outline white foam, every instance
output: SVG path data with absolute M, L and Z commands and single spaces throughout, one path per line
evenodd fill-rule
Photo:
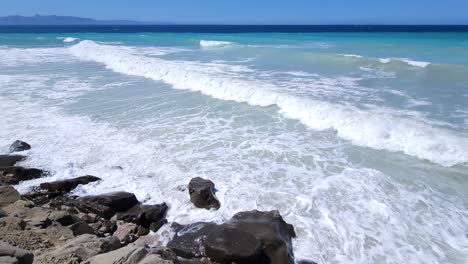
M 78 38 L 71 37 L 67 37 L 63 39 L 63 42 L 66 43 L 74 42 L 78 40 Z
M 420 61 L 413 60 L 405 58 L 382 58 L 378 60 L 380 61 L 380 62 L 385 64 L 390 62 L 395 61 L 403 62 L 409 65 L 416 67 L 424 68 L 432 64 L 430 62 Z
M 338 136 L 357 145 L 378 149 L 383 149 L 395 152 L 401 152 L 447 166 L 451 166 L 468 162 L 468 141 L 466 137 L 447 130 L 435 128 L 430 125 L 420 121 L 392 115 L 362 110 L 350 105 L 333 104 L 321 101 L 308 99 L 285 93 L 273 84 L 255 79 L 239 77 L 234 78 L 219 71 L 213 72 L 213 68 L 198 64 L 189 63 L 182 61 L 172 61 L 135 55 L 120 47 L 101 45 L 91 41 L 83 41 L 70 48 L 71 53 L 82 59 L 90 60 L 105 64 L 108 68 L 121 73 L 149 78 L 163 81 L 178 89 L 186 89 L 203 93 L 219 99 L 246 102 L 252 105 L 265 106 L 276 105 L 285 116 L 299 120 L 310 128 L 318 130 L 334 129 Z
M 363 58 L 363 56 L 354 54 L 338 54 L 345 57 L 359 58 Z
M 234 44 L 233 42 L 224 41 L 206 40 L 200 40 L 200 46 L 203 47 L 217 47 L 226 46 Z

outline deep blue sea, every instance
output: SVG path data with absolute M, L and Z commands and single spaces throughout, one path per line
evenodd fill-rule
M 134 192 L 140 200 L 150 203 L 167 202 L 170 207 L 168 219 L 182 223 L 201 221 L 222 222 L 241 210 L 279 210 L 286 220 L 295 226 L 298 237 L 294 242 L 295 257 L 327 263 L 468 263 L 468 29 L 464 27 L 290 27 L 270 28 L 211 26 L 164 26 L 155 27 L 92 26 L 88 27 L 0 27 L 0 112 L 2 116 L 0 131 L 0 152 L 5 153 L 13 140 L 20 139 L 34 145 L 23 165 L 43 168 L 52 172 L 50 177 L 22 183 L 17 187 L 23 192 L 41 182 L 89 174 L 103 177 L 103 182 L 80 187 L 74 193 L 82 195 L 121 190 Z M 217 211 L 196 209 L 181 188 L 197 175 L 215 181 L 222 207 Z M 168 226 L 158 232 L 162 244 L 172 235 Z

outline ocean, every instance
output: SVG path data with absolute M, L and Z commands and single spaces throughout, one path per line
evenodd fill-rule
M 273 30 L 226 28 L 193 27 L 166 27 L 90 27 L 1 27 L 0 32 L 0 153 L 7 153 L 9 145 L 18 138 L 33 145 L 23 165 L 45 169 L 51 172 L 50 177 L 21 183 L 18 187 L 22 193 L 41 182 L 90 174 L 103 178 L 102 182 L 79 187 L 73 194 L 84 195 L 123 190 L 135 193 L 140 201 L 148 203 L 169 203 L 168 220 L 184 224 L 199 221 L 223 222 L 237 212 L 245 210 L 279 210 L 287 222 L 294 225 L 298 237 L 293 241 L 296 258 L 313 260 L 320 263 L 468 263 L 468 32 L 459 28 L 433 31 L 423 28 L 414 32 L 383 32 L 399 30 L 340 30 Z M 196 210 L 181 187 L 197 176 L 209 179 L 215 183 L 222 206 L 218 211 Z M 167 228 L 160 231 L 161 240 L 167 240 Z

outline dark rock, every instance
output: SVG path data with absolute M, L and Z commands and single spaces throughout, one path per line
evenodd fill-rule
M 143 205 L 139 204 L 126 211 L 117 214 L 117 220 L 122 220 L 126 222 L 129 222 L 144 226 L 148 229 L 151 223 L 159 221 L 163 219 L 168 209 L 167 205 L 164 203 L 157 205 Z
M 0 167 L 8 167 L 15 166 L 16 163 L 20 161 L 22 161 L 26 159 L 26 156 L 18 155 L 0 155 Z
M 83 222 L 80 218 L 75 215 L 68 213 L 70 212 L 62 211 L 53 211 L 53 212 L 49 214 L 48 218 L 53 221 L 57 222 L 63 226 L 68 226 L 81 222 Z
M 0 186 L 0 207 L 2 207 L 15 202 L 21 198 L 21 196 L 17 190 L 13 187 L 8 185 L 4 186 Z
M 113 234 L 117 229 L 117 224 L 113 221 L 111 221 L 106 219 L 102 219 L 104 220 L 98 222 L 97 225 L 97 231 L 103 234 Z
M 277 211 L 263 212 L 257 211 L 239 212 L 226 223 L 219 225 L 212 223 L 197 223 L 185 226 L 173 225 L 173 229 L 177 232 L 173 239 L 166 245 L 179 256 L 186 258 L 194 258 L 207 257 L 221 263 L 257 263 L 290 264 L 294 263 L 294 258 L 292 246 L 292 239 L 295 235 L 293 226 L 286 223 Z M 258 251 L 257 243 L 260 243 L 260 251 Z
M 228 264 L 232 262 L 239 264 L 262 263 L 269 263 L 267 258 L 262 253 L 262 246 L 260 241 L 253 235 L 237 227 L 233 227 L 225 225 L 221 225 L 206 236 L 205 246 L 206 254 L 212 260 L 224 264 L 224 263 Z
M 110 219 L 117 212 L 125 212 L 133 207 L 138 204 L 138 200 L 136 198 L 134 194 L 126 192 L 116 192 L 93 196 L 87 196 L 80 198 L 70 204 L 81 210 L 86 213 L 93 213 L 97 215 L 106 219 Z
M 151 223 L 149 227 L 149 230 L 153 232 L 157 232 L 162 226 L 168 223 L 167 219 L 162 219 L 156 222 Z
M 93 182 L 101 180 L 100 178 L 94 176 L 86 175 L 88 176 L 83 176 L 71 179 L 42 183 L 40 184 L 40 188 L 44 189 L 50 192 L 58 192 L 67 193 L 71 191 L 81 184 L 84 185 Z
M 74 236 L 79 236 L 85 234 L 95 234 L 95 230 L 85 222 L 79 222 L 69 226 L 70 230 L 72 230 Z
M 108 206 L 93 202 L 89 201 L 86 201 L 79 199 L 75 201 L 70 201 L 69 205 L 75 206 L 77 209 L 83 212 L 88 213 L 93 213 L 103 218 L 108 219 L 115 215 L 116 211 L 109 207 Z
M 296 264 L 317 264 L 316 262 L 309 260 L 300 260 L 296 261 Z
M 31 149 L 31 147 L 28 143 L 18 140 L 17 140 L 9 147 L 10 152 L 16 152 L 23 151 Z
M 40 178 L 45 174 L 45 172 L 41 170 L 33 168 L 13 167 L 2 167 L 4 168 L 0 168 L 0 181 L 6 184 L 13 184 L 11 185 L 17 184 L 22 181 L 30 180 Z
M 212 181 L 203 179 L 199 177 L 192 179 L 188 185 L 190 197 L 191 202 L 197 207 L 199 208 L 212 209 L 210 208 L 219 209 L 220 207 L 220 203 L 217 199 L 214 193 L 215 189 L 215 185 Z
M 101 244 L 100 249 L 101 247 L 101 252 L 108 252 L 121 248 L 121 244 L 118 238 L 113 236 L 108 238 Z
M 6 256 L 14 258 L 16 258 L 18 264 L 32 264 L 34 259 L 34 255 L 30 252 L 20 248 L 12 246 L 4 242 L 0 242 L 0 256 Z

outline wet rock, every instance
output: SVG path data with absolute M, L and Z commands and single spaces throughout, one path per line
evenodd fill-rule
M 17 140 L 14 142 L 13 142 L 9 148 L 10 152 L 18 152 L 27 150 L 31 149 L 31 145 L 23 141 Z
M 67 193 L 71 191 L 81 184 L 81 185 L 85 185 L 89 183 L 94 182 L 101 180 L 100 178 L 94 176 L 86 175 L 88 176 L 83 176 L 71 179 L 42 183 L 40 184 L 40 188 L 44 189 L 50 192 L 56 192 Z
M 12 186 L 7 185 L 5 186 L 0 186 L 0 207 L 7 206 L 5 205 L 11 204 L 17 201 L 21 198 L 21 196 L 17 190 Z
M 299 260 L 295 262 L 298 264 L 317 264 L 316 262 L 309 260 Z
M 190 197 L 191 202 L 197 207 L 199 208 L 212 209 L 210 208 L 219 209 L 220 207 L 220 203 L 216 197 L 214 193 L 215 189 L 215 185 L 212 181 L 204 179 L 198 177 L 192 179 L 188 185 Z
M 119 213 L 116 215 L 118 220 L 122 220 L 126 222 L 131 222 L 149 228 L 150 224 L 161 220 L 164 218 L 168 209 L 167 205 L 165 203 L 157 205 L 143 205 L 139 204 L 133 207 L 129 210 L 125 212 Z
M 239 264 L 260 263 L 269 263 L 267 258 L 262 253 L 262 246 L 260 240 L 253 235 L 237 227 L 233 227 L 224 225 L 218 227 L 207 235 L 205 245 L 206 255 L 210 257 L 210 259 L 216 262 L 229 264 L 227 263 L 235 262 Z
M 160 220 L 156 222 L 151 223 L 149 227 L 149 230 L 153 232 L 157 232 L 162 226 L 168 223 L 167 219 L 163 219 L 161 220 Z
M 98 255 L 86 261 L 85 264 L 112 264 L 116 263 L 123 264 L 173 264 L 174 262 L 170 260 L 165 260 L 158 254 L 154 250 L 143 248 L 144 247 L 127 246 L 106 254 Z
M 125 192 L 114 192 L 100 195 L 83 197 L 79 199 L 74 204 L 77 208 L 85 212 L 89 212 L 94 213 L 104 218 L 109 219 L 117 212 L 124 212 L 130 209 L 139 203 L 135 195 L 131 193 Z
M 79 222 L 69 226 L 70 230 L 72 230 L 74 236 L 78 236 L 86 234 L 95 234 L 95 230 L 85 222 Z
M 112 250 L 118 249 L 121 246 L 109 241 L 113 238 L 99 238 L 93 235 L 86 234 L 77 237 L 57 247 L 53 250 L 42 255 L 38 257 L 38 263 L 80 263 L 90 258 L 99 254 L 106 253 Z
M 0 256 L 5 257 L 3 256 L 8 257 L 14 258 L 18 261 L 12 263 L 25 264 L 32 264 L 34 259 L 34 257 L 32 253 L 23 249 L 16 247 L 10 245 L 6 243 L 0 241 Z
M 175 231 L 177 232 L 173 239 L 168 243 L 168 247 L 172 249 L 177 255 L 188 259 L 206 257 L 221 263 L 228 263 L 232 262 L 241 263 L 257 263 L 290 264 L 294 263 L 294 258 L 291 239 L 295 237 L 294 228 L 285 222 L 277 211 L 264 212 L 258 211 L 239 212 L 228 221 L 220 226 L 212 223 L 197 223 L 185 226 L 174 226 Z
M 40 178 L 45 175 L 45 172 L 41 170 L 33 168 L 15 167 L 4 167 L 0 168 L 0 182 L 2 182 L 5 184 L 9 184 L 13 185 L 17 184 L 22 181 L 30 180 Z
M 0 167 L 8 167 L 15 166 L 16 163 L 20 161 L 22 161 L 26 159 L 26 156 L 18 155 L 0 155 Z

